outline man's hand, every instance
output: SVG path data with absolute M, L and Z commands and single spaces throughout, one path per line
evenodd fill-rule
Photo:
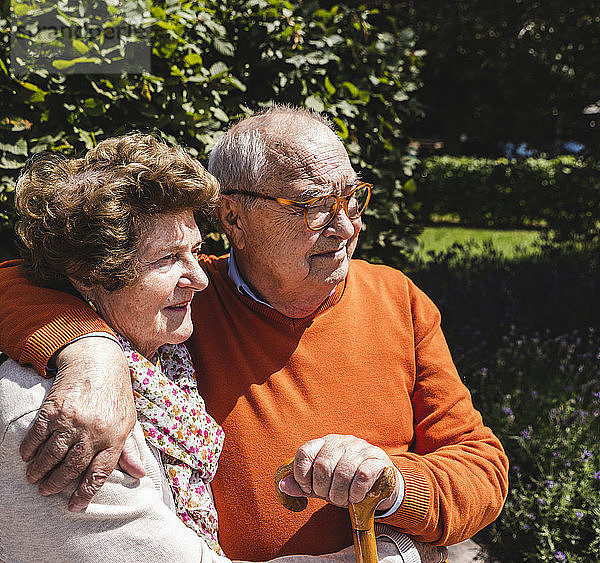
M 27 471 L 27 479 L 32 483 L 39 482 L 40 493 L 45 496 L 59 493 L 85 472 L 69 503 L 69 510 L 76 512 L 84 510 L 116 466 L 127 438 L 135 423 L 136 416 L 129 372 L 126 360 L 118 344 L 104 337 L 88 337 L 67 345 L 57 356 L 58 375 L 33 425 L 29 430 L 20 447 L 21 456 L 25 462 L 30 462 Z M 121 468 L 134 477 L 141 478 L 145 473 L 135 448 L 126 447 L 120 461 Z
M 357 503 L 362 501 L 386 466 L 394 467 L 392 462 L 383 450 L 353 436 L 333 434 L 307 442 L 297 451 L 294 461 L 294 474 L 281 481 L 280 488 L 284 493 L 294 496 L 319 497 L 336 506 L 346 506 L 350 503 Z M 399 493 L 398 486 L 393 494 L 378 505 L 377 510 L 387 510 L 392 507 Z

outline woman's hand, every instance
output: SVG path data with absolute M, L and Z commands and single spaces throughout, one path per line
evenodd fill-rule
M 121 455 L 127 438 L 135 423 L 136 415 L 127 362 L 118 344 L 110 339 L 92 336 L 73 342 L 61 350 L 57 357 L 58 372 L 54 383 L 33 424 L 20 447 L 21 458 L 28 463 L 27 478 L 30 483 L 39 483 L 40 493 L 45 496 L 59 493 L 83 474 L 81 481 L 70 499 L 69 511 L 83 511 L 119 462 L 122 469 L 134 477 L 141 478 L 145 473 L 136 449 L 127 447 Z

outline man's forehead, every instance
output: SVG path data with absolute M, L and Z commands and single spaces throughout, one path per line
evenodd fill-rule
M 286 136 L 275 136 L 270 138 L 268 144 L 268 167 L 271 179 L 269 183 L 271 188 L 285 188 L 289 191 L 289 195 L 297 195 L 312 187 L 316 195 L 333 191 L 343 191 L 346 187 L 355 183 L 356 176 L 343 145 L 334 133 L 327 129 L 326 132 L 308 132 L 304 131 L 296 137 Z

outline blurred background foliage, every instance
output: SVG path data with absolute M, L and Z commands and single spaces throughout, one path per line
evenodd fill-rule
M 552 156 L 565 152 L 565 143 L 575 139 L 584 146 L 587 155 L 597 155 L 600 142 L 600 74 L 597 70 L 596 55 L 600 48 L 600 1 L 582 0 L 575 3 L 562 0 L 522 0 L 491 2 L 484 0 L 456 0 L 452 2 L 432 2 L 412 0 L 390 3 L 397 14 L 407 17 L 418 38 L 418 46 L 428 52 L 421 74 L 424 86 L 418 94 L 427 114 L 419 126 L 418 135 L 442 139 L 444 153 L 480 156 L 503 156 L 506 142 L 517 146 L 524 143 L 536 152 Z
M 589 159 L 567 154 L 556 158 L 492 159 L 459 156 L 431 156 L 422 160 L 416 179 L 421 219 L 426 220 L 433 215 L 464 225 L 519 229 L 524 226 L 550 229 L 559 240 L 587 239 L 598 235 L 598 227 L 600 195 L 600 167 Z
M 600 561 L 600 370 L 600 302 L 597 298 L 600 275 L 600 245 L 596 242 L 542 240 L 535 245 L 535 252 L 520 252 L 511 260 L 489 243 L 456 245 L 426 261 L 415 260 L 404 270 L 434 301 L 441 311 L 443 329 L 456 365 L 485 421 L 499 437 L 510 460 L 509 495 L 503 511 L 495 522 L 476 535 L 475 540 L 486 547 L 489 555 L 484 561 L 522 562 L 557 561 Z
M 94 74 L 89 72 L 91 56 L 70 66 L 82 65 L 87 74 L 50 74 L 44 69 L 17 76 L 12 73 L 8 64 L 9 36 L 9 3 L 3 0 L 3 18 L 0 22 L 0 83 L 2 140 L 0 150 L 2 244 L 5 256 L 11 252 L 12 194 L 15 179 L 28 156 L 44 150 L 78 153 L 107 137 L 135 129 L 157 132 L 171 141 L 183 144 L 204 163 L 215 139 L 234 120 L 275 102 L 299 105 L 327 112 L 347 147 L 356 169 L 377 186 L 360 252 L 383 261 L 413 244 L 416 230 L 401 191 L 410 179 L 417 160 L 405 133 L 422 112 L 413 94 L 419 85 L 418 72 L 423 54 L 414 51 L 414 33 L 400 21 L 378 10 L 337 4 L 325 9 L 314 3 L 267 0 L 240 0 L 193 2 L 160 0 L 151 6 L 149 16 L 138 25 L 149 27 L 152 45 L 151 72 L 140 74 Z M 103 70 L 109 62 L 102 58 L 101 37 L 87 42 L 88 53 L 95 53 Z M 224 248 L 224 240 L 211 225 L 215 253 Z

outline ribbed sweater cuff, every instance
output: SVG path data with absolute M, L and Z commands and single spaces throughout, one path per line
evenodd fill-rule
M 422 529 L 428 519 L 428 515 L 430 500 L 430 488 L 426 476 L 412 461 L 395 459 L 395 464 L 401 474 L 404 481 L 404 498 L 401 505 L 395 513 L 384 519 L 387 522 L 402 529 L 415 530 Z
M 56 352 L 76 338 L 91 332 L 104 332 L 113 334 L 109 327 L 87 307 L 81 307 L 69 311 L 61 315 L 33 333 L 26 341 L 18 363 L 24 365 L 32 365 L 41 376 L 46 377 L 46 366 L 49 360 Z

